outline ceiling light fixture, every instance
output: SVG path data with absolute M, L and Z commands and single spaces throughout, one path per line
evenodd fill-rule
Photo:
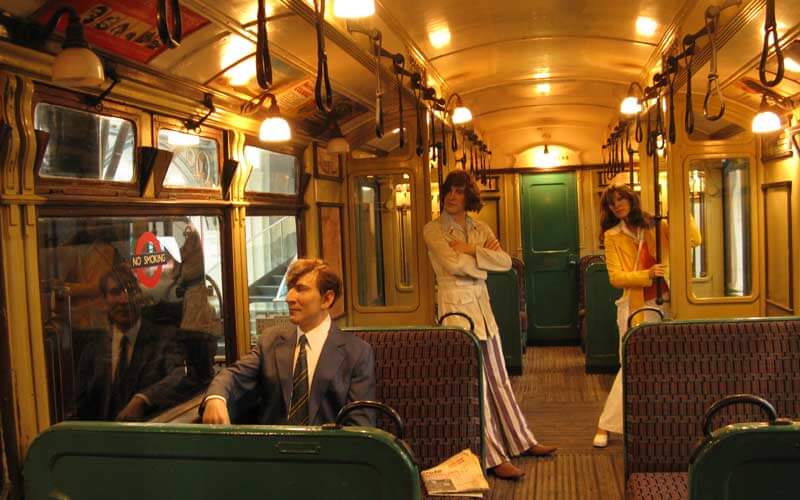
M 658 25 L 657 21 L 651 18 L 641 16 L 636 19 L 636 29 L 637 33 L 641 35 L 646 37 L 650 37 L 654 35 L 657 31 Z
M 445 26 L 434 30 L 429 33 L 429 39 L 432 46 L 437 49 L 442 48 L 450 44 L 451 40 L 451 33 L 448 27 Z
M 780 118 L 770 107 L 767 101 L 767 95 L 763 94 L 758 113 L 754 118 L 752 122 L 752 131 L 757 134 L 764 134 L 779 131 L 782 127 Z
M 351 19 L 356 19 L 368 17 L 374 15 L 375 11 L 375 5 L 374 0 L 335 0 L 334 5 L 334 16 L 338 18 Z
M 620 106 L 620 111 L 623 115 L 632 116 L 639 114 L 643 110 L 643 106 L 641 96 L 643 96 L 644 92 L 641 86 L 638 82 L 632 82 L 629 86 L 626 97 L 623 100 Z M 636 92 L 637 88 L 639 92 L 637 96 Z
M 551 85 L 547 83 L 543 83 L 541 84 L 537 84 L 535 88 L 537 93 L 541 95 L 546 95 L 550 93 L 551 89 Z
M 105 74 L 101 60 L 90 48 L 84 36 L 83 24 L 76 10 L 70 6 L 64 6 L 56 11 L 44 27 L 36 23 L 4 14 L 0 15 L 0 25 L 5 27 L 11 40 L 36 49 L 41 49 L 54 30 L 59 21 L 64 14 L 68 14 L 68 22 L 61 52 L 55 56 L 52 66 L 52 79 L 55 84 L 71 87 L 92 88 L 100 86 L 105 80 Z
M 462 125 L 471 122 L 473 118 L 472 112 L 464 105 L 463 100 L 459 94 L 455 93 L 448 98 L 445 108 L 447 112 L 449 112 L 453 125 Z M 454 103 L 455 107 L 451 106 Z
M 261 106 L 265 100 L 269 99 L 269 107 L 267 112 L 267 116 L 261 125 L 259 132 L 259 139 L 264 142 L 272 143 L 289 141 L 292 137 L 291 128 L 287 120 L 281 116 L 280 110 L 275 95 L 269 92 L 264 92 L 241 107 L 241 112 L 245 115 L 253 115 Z
M 333 124 L 333 132 L 327 146 L 327 151 L 336 154 L 345 154 L 350 152 L 350 145 L 339 127 L 338 122 L 334 121 Z

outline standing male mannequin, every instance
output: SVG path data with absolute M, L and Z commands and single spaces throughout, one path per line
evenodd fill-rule
M 424 236 L 432 266 L 437 278 L 439 315 L 455 312 L 464 313 L 474 321 L 476 335 L 480 341 L 483 354 L 486 391 L 484 391 L 485 439 L 487 447 L 487 466 L 500 478 L 517 479 L 525 473 L 510 462 L 510 456 L 523 455 L 541 456 L 551 454 L 556 448 L 539 444 L 534 437 L 516 401 L 507 375 L 498 328 L 491 307 L 486 283 L 487 271 L 508 271 L 511 267 L 511 258 L 504 251 L 488 226 L 467 216 L 467 211 L 477 211 L 481 209 L 480 191 L 473 179 L 465 171 L 457 170 L 448 175 L 440 193 L 443 203 L 442 216 L 424 226 Z M 456 318 L 448 318 L 447 324 L 458 324 Z
M 220 372 L 211 383 L 201 409 L 204 424 L 230 424 L 229 407 L 261 397 L 258 420 L 262 424 L 318 425 L 333 422 L 342 407 L 353 401 L 375 399 L 375 365 L 373 352 L 369 344 L 351 334 L 344 334 L 332 323 L 329 312 L 335 301 L 341 294 L 342 280 L 321 260 L 302 259 L 293 263 L 287 272 L 288 293 L 286 297 L 291 321 L 296 327 L 273 328 L 262 334 L 253 350 L 233 365 Z M 350 413 L 345 425 L 375 426 L 375 417 L 369 409 Z

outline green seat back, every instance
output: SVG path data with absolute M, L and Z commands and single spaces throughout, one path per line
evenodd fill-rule
M 519 291 L 516 272 L 512 269 L 504 272 L 488 272 L 487 284 L 491 305 L 500 333 L 505 363 L 509 372 L 518 375 L 523 372 L 523 356 L 526 338 L 522 337 L 520 317 Z
M 800 497 L 798 478 L 800 474 L 800 423 L 795 422 L 787 425 L 771 425 L 764 423 L 736 424 L 717 430 L 703 445 L 689 469 L 690 500 L 794 500 Z
M 619 366 L 619 335 L 616 320 L 616 307 L 615 302 L 622 294 L 622 290 L 615 288 L 610 284 L 606 265 L 600 261 L 589 265 L 585 273 L 586 305 L 586 326 L 587 330 L 585 342 L 586 366 L 587 372 L 615 372 Z
M 39 435 L 31 445 L 25 463 L 25 499 L 30 500 L 60 499 L 105 500 L 177 499 L 181 498 L 217 500 L 234 499 L 325 499 L 340 498 L 369 500 L 421 498 L 420 482 L 417 468 L 391 434 L 372 428 L 323 429 L 315 427 L 169 425 L 71 422 L 56 425 Z

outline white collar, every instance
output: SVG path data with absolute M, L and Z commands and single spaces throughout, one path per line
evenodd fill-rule
M 307 332 L 303 332 L 299 326 L 297 328 L 297 336 L 298 342 L 301 335 L 305 335 L 308 341 L 308 345 L 311 350 L 320 353 L 331 328 L 332 322 L 330 315 L 326 314 L 325 318 L 319 325 Z
M 141 317 L 126 331 L 122 331 L 115 323 L 114 328 L 115 332 L 119 332 L 120 334 L 126 336 L 131 346 L 135 345 L 137 337 L 141 327 L 142 322 Z
M 451 215 L 445 211 L 441 211 L 440 218 L 446 230 L 449 227 L 453 227 L 463 231 L 464 227 L 457 223 Z M 473 220 L 468 214 L 465 216 L 466 222 L 466 226 L 467 230 L 471 230 L 476 226 Z

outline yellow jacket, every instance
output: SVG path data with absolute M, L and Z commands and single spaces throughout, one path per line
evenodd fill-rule
M 629 313 L 644 306 L 644 289 L 651 286 L 653 282 L 647 269 L 635 269 L 638 258 L 638 245 L 637 236 L 621 223 L 607 231 L 604 235 L 605 256 L 610 282 L 614 287 L 624 289 L 624 294 L 629 300 Z M 669 285 L 670 280 L 669 261 L 669 246 L 668 225 L 666 221 L 661 221 L 661 261 L 666 265 L 665 280 Z M 652 256 L 656 257 L 655 228 L 643 229 L 641 233 L 648 250 Z M 693 247 L 699 245 L 702 240 L 695 222 L 690 219 L 689 236 L 689 244 Z

